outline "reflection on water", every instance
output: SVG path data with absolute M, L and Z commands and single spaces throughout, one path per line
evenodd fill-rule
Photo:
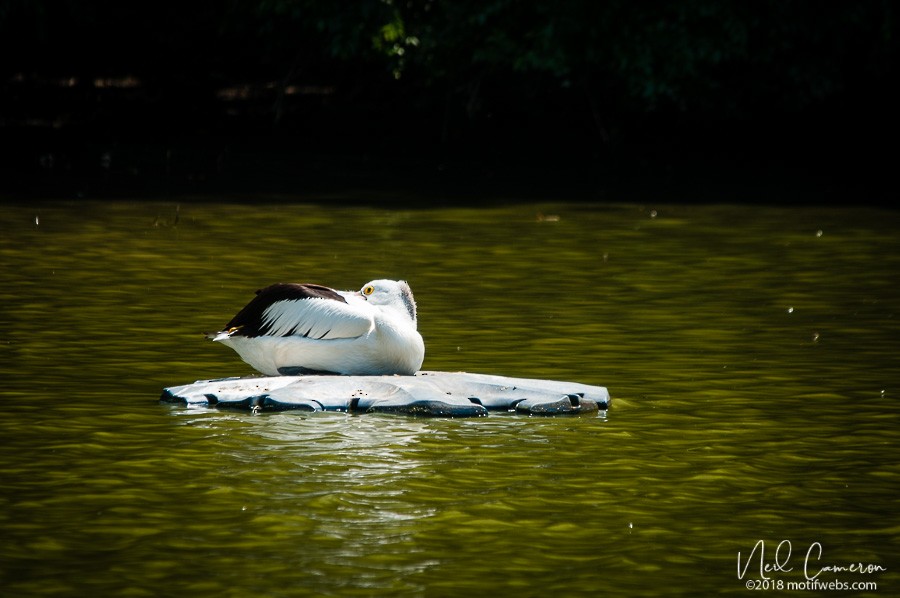
M 737 551 L 750 552 L 755 542 L 822 543 L 828 563 L 880 563 L 888 572 L 843 580 L 877 580 L 881 591 L 897 586 L 898 423 L 900 216 L 893 212 L 846 209 L 562 205 L 558 204 L 398 210 L 294 204 L 182 204 L 176 226 L 174 204 L 81 202 L 8 206 L 0 214 L 0 295 L 5 343 L 0 344 L 4 409 L 0 418 L 0 587 L 5 595 L 478 595 L 493 591 L 539 596 L 606 593 L 692 595 L 743 591 L 734 571 Z M 201 332 L 217 329 L 262 286 L 283 279 L 352 288 L 377 277 L 408 278 L 417 297 L 427 368 L 573 380 L 609 386 L 614 402 L 608 418 L 546 419 L 498 416 L 470 421 L 336 414 L 250 414 L 159 405 L 160 388 L 202 378 L 250 373 L 233 352 L 204 341 Z M 802 579 L 799 565 L 782 579 Z

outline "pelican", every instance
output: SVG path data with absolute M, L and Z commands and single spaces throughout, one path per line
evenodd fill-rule
M 383 375 L 397 374 L 411 375 L 418 371 L 424 361 L 424 342 L 417 329 L 416 305 L 409 285 L 405 281 L 373 280 L 357 291 L 341 291 L 315 284 L 277 283 L 257 291 L 256 295 L 223 329 L 208 337 L 235 350 L 244 361 L 267 376 L 308 374 Z

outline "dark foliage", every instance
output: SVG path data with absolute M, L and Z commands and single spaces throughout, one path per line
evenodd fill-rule
M 672 199 L 721 195 L 723 188 L 749 198 L 773 187 L 819 201 L 857 192 L 880 198 L 889 182 L 889 160 L 882 146 L 893 134 L 896 17 L 892 2 L 871 0 L 849 2 L 685 0 L 681 2 L 462 0 L 358 0 L 343 2 L 280 0 L 174 3 L 56 0 L 5 0 L 0 7 L 0 124 L 4 179 L 17 191 L 98 193 L 103 189 L 190 190 L 190 186 L 281 190 L 333 184 L 334 177 L 374 186 L 421 179 L 427 187 L 436 178 L 461 185 L 494 182 L 548 190 L 567 188 L 591 196 L 614 191 L 669 193 Z

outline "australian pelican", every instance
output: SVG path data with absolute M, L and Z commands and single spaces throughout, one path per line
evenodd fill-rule
M 311 373 L 327 373 L 353 375 L 413 374 L 421 367 L 424 357 L 424 342 L 417 330 L 416 306 L 410 286 L 405 281 L 375 280 L 365 284 L 359 292 L 340 291 L 316 284 L 278 283 L 257 291 L 257 295 L 219 332 L 208 337 L 235 350 L 244 361 L 263 374 L 271 376 Z

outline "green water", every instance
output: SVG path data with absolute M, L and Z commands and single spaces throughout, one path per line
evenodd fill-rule
M 84 202 L 7 205 L 0 209 L 0 401 L 0 596 L 431 596 L 746 595 L 745 582 L 760 577 L 758 559 L 739 580 L 736 561 L 763 539 L 768 563 L 781 540 L 792 541 L 791 569 L 767 573 L 773 581 L 803 581 L 803 557 L 814 541 L 824 548 L 818 565 L 876 564 L 884 571 L 821 573 L 818 581 L 877 582 L 877 596 L 900 593 L 900 212 L 857 209 L 503 203 L 472 208 L 387 209 L 280 202 L 255 206 L 204 201 L 175 203 Z M 415 294 L 427 350 L 424 368 L 579 381 L 609 387 L 614 402 L 606 418 L 547 419 L 497 415 L 475 421 L 369 415 L 223 412 L 158 404 L 161 388 L 204 378 L 251 373 L 231 350 L 205 341 L 201 333 L 219 328 L 262 286 L 279 280 L 305 281 L 352 289 L 378 277 L 409 279 Z

